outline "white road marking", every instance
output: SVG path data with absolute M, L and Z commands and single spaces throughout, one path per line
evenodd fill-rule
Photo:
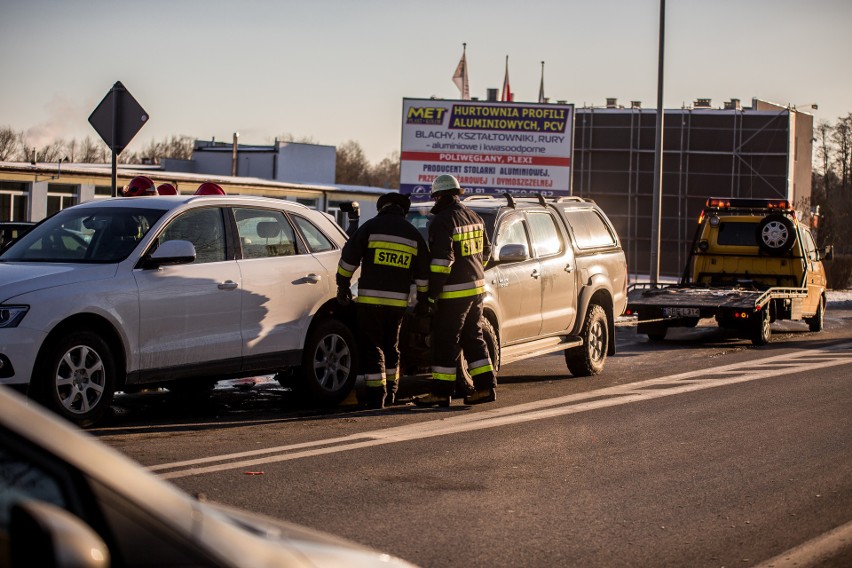
M 304 458 L 405 441 L 421 439 L 544 419 L 728 385 L 842 365 L 852 364 L 852 342 L 822 349 L 795 352 L 760 359 L 689 372 L 582 393 L 450 417 L 444 417 L 431 421 L 296 444 L 155 465 L 148 468 L 166 479 L 172 479 Z
M 829 561 L 837 554 L 852 547 L 852 522 L 849 522 L 760 564 L 755 568 L 801 568 L 813 566 L 820 566 Z

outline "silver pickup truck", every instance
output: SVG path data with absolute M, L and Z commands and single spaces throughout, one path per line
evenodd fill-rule
M 618 236 L 607 216 L 593 201 L 575 197 L 548 200 L 542 197 L 467 197 L 463 203 L 482 217 L 492 242 L 492 256 L 486 267 L 483 330 L 495 368 L 512 362 L 563 350 L 568 369 L 575 376 L 596 375 L 603 370 L 606 357 L 615 353 L 614 320 L 625 311 L 627 300 L 627 264 Z M 408 215 L 409 220 L 425 234 L 433 202 L 420 203 L 414 202 Z M 423 339 L 402 348 L 406 367 L 416 358 L 421 365 L 428 356 L 428 340 Z

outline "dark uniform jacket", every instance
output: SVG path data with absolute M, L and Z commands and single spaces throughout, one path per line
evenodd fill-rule
M 429 293 L 430 297 L 441 299 L 450 299 L 477 295 L 484 292 L 484 264 L 490 256 L 491 244 L 480 216 L 461 203 L 457 196 L 450 200 L 442 200 L 431 210 L 434 215 L 429 224 L 429 243 L 431 259 L 430 264 Z
M 348 287 L 352 276 L 356 269 L 361 266 L 356 303 L 400 307 L 408 307 L 411 282 L 416 283 L 418 292 L 428 291 L 429 255 L 425 241 L 417 229 L 406 219 L 402 208 L 396 205 L 389 205 L 381 209 L 377 216 L 364 223 L 347 242 L 343 248 L 336 278 L 338 286 Z

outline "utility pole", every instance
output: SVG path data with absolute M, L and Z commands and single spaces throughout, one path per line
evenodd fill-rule
M 662 190 L 663 152 L 663 131 L 664 125 L 663 114 L 664 41 L 665 19 L 665 0 L 660 0 L 659 42 L 658 65 L 658 88 L 656 126 L 655 157 L 653 184 L 651 237 L 650 248 L 650 276 L 652 284 L 657 284 L 659 280 L 660 268 L 661 212 Z

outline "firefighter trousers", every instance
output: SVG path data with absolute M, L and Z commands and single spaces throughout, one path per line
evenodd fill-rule
M 357 304 L 356 311 L 359 350 L 361 363 L 361 373 L 365 378 L 367 402 L 375 404 L 385 399 L 386 394 L 396 394 L 398 387 L 399 365 L 399 336 L 402 319 L 406 308 Z
M 496 386 L 496 378 L 480 324 L 483 312 L 482 295 L 468 297 L 438 300 L 437 308 L 433 317 L 432 338 L 432 389 L 434 394 L 441 396 L 452 395 L 455 387 L 456 373 L 462 352 L 468 364 L 468 372 L 473 379 L 476 390 L 487 390 Z

